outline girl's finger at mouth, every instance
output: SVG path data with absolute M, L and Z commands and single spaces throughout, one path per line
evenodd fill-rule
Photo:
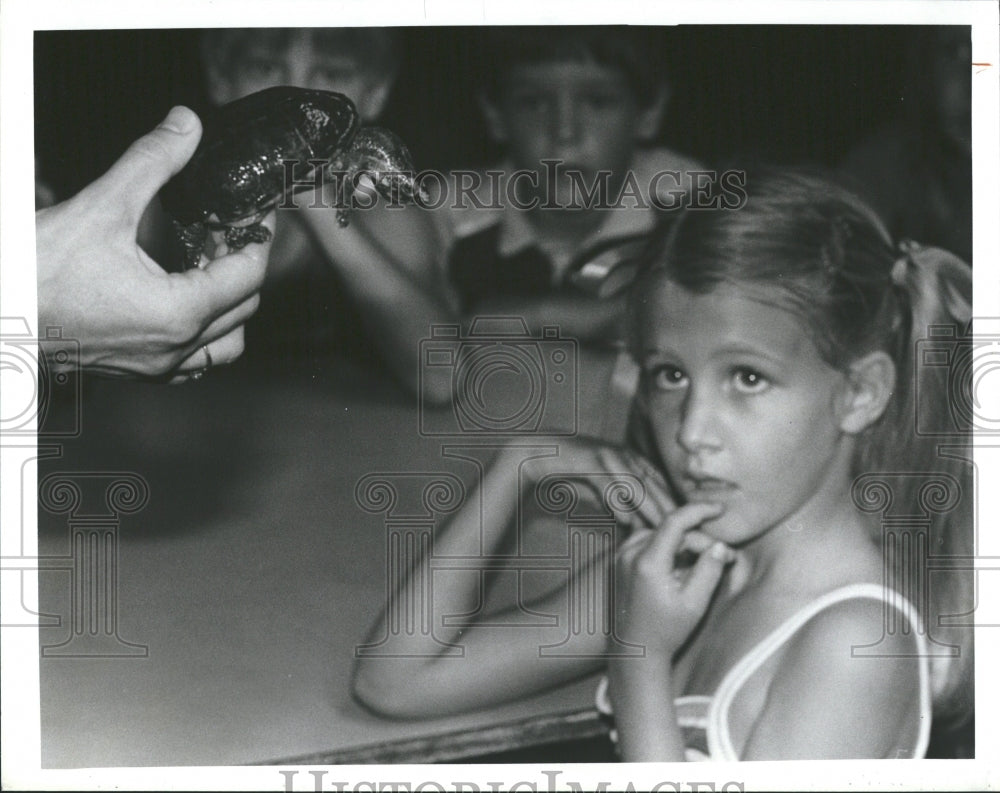
M 635 555 L 649 544 L 653 534 L 652 530 L 646 529 L 639 529 L 617 549 L 616 556 L 618 560 L 629 559 Z
M 700 554 L 710 549 L 716 542 L 716 540 L 698 529 L 691 529 L 683 535 L 679 552 L 689 551 L 698 554 Z
M 617 474 L 631 473 L 632 467 L 628 466 L 616 450 L 608 447 L 602 447 L 597 450 L 596 455 L 599 462 L 605 469 L 608 473 Z
M 638 478 L 642 484 L 643 490 L 636 508 L 639 516 L 652 526 L 658 525 L 662 520 L 664 516 L 658 508 L 655 501 L 648 497 L 650 489 L 641 473 L 632 462 L 627 460 L 614 449 L 605 447 L 599 449 L 596 454 L 598 461 L 607 473 L 614 475 L 630 476 Z
M 696 503 L 686 505 L 670 513 L 662 523 L 660 528 L 651 543 L 651 552 L 655 553 L 665 563 L 672 563 L 684 540 L 685 535 L 704 521 L 717 516 L 722 512 L 722 506 L 716 503 Z
M 661 486 L 656 480 L 646 482 L 648 492 L 651 501 L 654 503 L 661 514 L 661 519 L 665 517 L 676 509 L 676 505 L 665 488 L 665 485 Z
M 643 457 L 637 456 L 636 461 L 638 469 L 643 475 L 643 482 L 650 500 L 654 502 L 664 517 L 676 509 L 676 505 L 671 495 L 666 481 L 661 472 L 657 470 L 654 465 Z
M 717 517 L 723 512 L 725 506 L 716 502 L 691 502 L 674 510 L 667 516 L 665 523 L 671 526 L 687 529 L 698 525 L 704 521 Z
M 630 473 L 639 477 L 644 487 L 644 497 L 639 506 L 639 513 L 654 525 L 658 525 L 676 506 L 670 494 L 666 481 L 658 470 L 642 456 L 623 452 L 609 448 L 601 448 L 597 454 L 599 461 L 610 473 Z

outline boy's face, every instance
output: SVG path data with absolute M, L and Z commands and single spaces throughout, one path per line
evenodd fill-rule
M 213 81 L 213 97 L 219 105 L 270 87 L 285 85 L 338 92 L 351 97 L 363 119 L 370 120 L 380 112 L 388 89 L 388 78 L 375 74 L 353 55 L 343 53 L 332 47 L 322 45 L 307 34 L 297 34 L 285 43 L 263 39 L 251 39 L 226 75 L 216 75 Z
M 617 69 L 595 63 L 572 61 L 516 65 L 509 70 L 495 102 L 484 101 L 483 106 L 492 135 L 506 147 L 515 168 L 544 172 L 541 160 L 558 160 L 565 170 L 579 170 L 589 186 L 599 170 L 613 171 L 612 185 L 619 184 L 631 160 L 637 140 L 654 134 L 659 121 L 659 106 L 648 111 L 640 107 L 624 74 Z M 555 199 L 562 205 L 569 183 L 568 178 L 560 178 Z

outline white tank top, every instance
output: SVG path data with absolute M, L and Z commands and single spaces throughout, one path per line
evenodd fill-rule
M 736 696 L 748 679 L 802 627 L 813 617 L 828 607 L 844 601 L 859 598 L 868 598 L 887 603 L 901 612 L 911 626 L 916 641 L 919 666 L 919 704 L 920 728 L 910 758 L 924 757 L 929 740 L 931 721 L 931 695 L 929 662 L 926 636 L 920 632 L 916 609 L 902 596 L 877 584 L 853 584 L 829 592 L 800 609 L 749 651 L 728 671 L 713 695 L 690 695 L 677 698 L 674 706 L 684 740 L 686 759 L 690 761 L 740 761 L 729 731 L 729 709 Z M 597 692 L 597 709 L 608 716 L 612 715 L 607 678 L 601 680 Z M 612 730 L 612 739 L 617 741 L 617 734 Z

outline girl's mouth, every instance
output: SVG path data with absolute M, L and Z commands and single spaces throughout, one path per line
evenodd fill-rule
M 701 500 L 710 501 L 722 498 L 734 492 L 737 488 L 736 484 L 727 480 L 700 474 L 687 473 L 680 476 L 680 487 L 689 500 L 697 501 Z

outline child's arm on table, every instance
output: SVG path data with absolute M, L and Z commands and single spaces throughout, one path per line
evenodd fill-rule
M 435 636 L 439 641 L 460 644 L 466 649 L 463 658 L 445 657 L 359 658 L 352 687 L 357 698 L 374 711 L 395 718 L 437 716 L 508 702 L 546 690 L 601 668 L 605 636 L 599 632 L 588 635 L 590 658 L 540 658 L 539 647 L 565 641 L 567 628 L 564 620 L 553 626 L 517 626 L 511 618 L 524 614 L 512 603 L 480 616 L 477 624 L 465 628 L 441 627 L 441 614 L 474 613 L 480 605 L 479 577 L 466 572 L 435 575 L 434 597 L 437 608 L 433 617 Z M 586 441 L 560 442 L 560 457 L 530 460 L 523 467 L 533 469 L 518 476 L 523 454 L 505 448 L 483 477 L 481 499 L 472 496 L 434 541 L 434 556 L 494 554 L 509 535 L 517 513 L 517 500 L 510 495 L 527 482 L 531 486 L 549 472 L 581 475 L 604 470 L 596 452 L 603 447 Z M 534 613 L 565 614 L 567 579 L 562 577 L 554 589 L 523 605 Z M 597 551 L 569 575 L 581 575 L 590 568 L 611 563 L 610 557 Z M 530 522 L 526 529 L 532 533 L 550 528 L 565 531 L 565 523 L 553 517 L 551 522 L 540 518 Z M 373 627 L 369 637 L 376 639 L 386 634 L 385 615 Z M 596 624 L 604 624 L 604 614 L 594 614 Z

